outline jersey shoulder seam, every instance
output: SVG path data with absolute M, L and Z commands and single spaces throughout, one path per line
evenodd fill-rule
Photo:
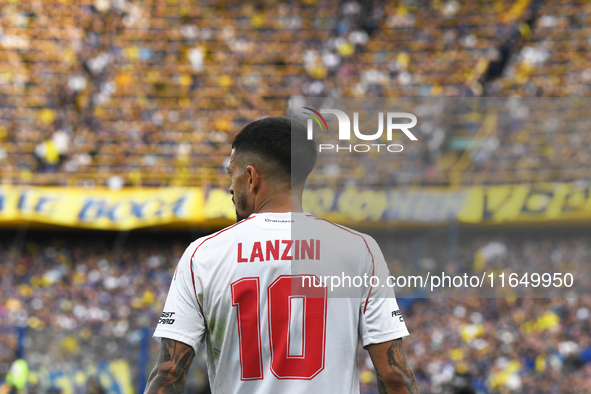
M 372 251 L 366 238 L 366 235 L 348 228 L 324 219 L 313 217 L 314 220 L 318 220 L 326 222 L 333 225 L 342 230 L 358 236 L 362 238 L 364 242 L 371 257 L 372 265 L 372 276 L 376 275 L 375 274 L 375 259 Z M 371 286 L 364 306 L 363 313 L 365 314 L 368 304 L 372 289 Z
M 218 236 L 219 235 L 228 231 L 239 225 L 244 223 L 254 218 L 254 216 L 250 216 L 250 217 L 218 231 L 210 235 L 205 237 L 204 236 L 200 243 L 199 239 L 193 242 L 198 243 L 191 257 L 191 261 L 196 251 L 207 241 Z
M 195 277 L 193 267 L 193 260 L 194 256 L 199 248 L 208 240 L 213 238 L 220 234 L 233 228 L 253 218 L 253 216 L 250 217 L 223 229 L 213 234 L 206 238 L 200 243 L 196 247 L 191 256 L 189 260 L 190 269 L 193 288 L 198 305 L 205 322 L 205 315 L 200 301 L 196 290 Z

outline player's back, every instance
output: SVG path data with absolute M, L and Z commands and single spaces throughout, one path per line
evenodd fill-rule
M 354 279 L 373 275 L 384 276 L 388 274 L 379 249 L 371 238 L 306 214 L 284 213 L 253 214 L 247 219 L 210 236 L 198 240 L 189 247 L 181 260 L 173 281 L 183 281 L 198 301 L 199 317 L 183 311 L 183 301 L 174 302 L 169 299 L 164 311 L 176 319 L 171 325 L 159 324 L 155 335 L 180 340 L 195 347 L 204 340 L 206 344 L 210 382 L 213 393 L 355 393 L 359 391 L 357 359 L 358 342 L 361 337 L 364 344 L 381 342 L 408 334 L 403 323 L 388 318 L 391 312 L 398 309 L 392 293 L 382 292 L 383 299 L 376 301 L 368 288 Z M 323 284 L 329 284 L 328 276 L 350 277 L 354 282 L 331 294 Z M 184 302 L 192 302 L 186 295 L 172 298 L 187 298 Z M 186 342 L 191 336 L 197 338 L 192 342 Z

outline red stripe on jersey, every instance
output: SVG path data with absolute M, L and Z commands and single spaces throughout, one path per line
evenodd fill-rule
M 201 312 L 202 316 L 205 318 L 202 307 L 199 301 L 196 290 L 194 274 L 192 260 L 196 252 L 202 244 L 203 244 L 207 241 L 228 230 L 255 217 L 256 216 L 251 216 L 233 225 L 221 230 L 213 235 L 209 237 L 204 240 L 197 246 L 190 259 L 190 266 L 193 286 L 197 302 Z
M 329 221 L 325 219 L 315 217 L 310 215 L 305 215 L 307 216 L 317 220 L 321 220 L 333 225 L 341 229 L 350 233 L 358 236 L 362 238 L 366 246 L 367 247 L 372 259 L 372 276 L 376 275 L 375 274 L 375 266 L 374 257 L 368 244 L 364 237 L 360 234 L 354 232 L 344 227 Z M 365 304 L 363 312 L 365 314 L 372 288 L 370 286 L 370 288 Z

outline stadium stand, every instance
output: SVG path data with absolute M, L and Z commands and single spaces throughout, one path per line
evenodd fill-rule
M 494 90 L 505 95 L 558 97 L 579 96 L 588 96 L 590 75 L 585 60 L 586 54 L 589 50 L 589 42 L 588 38 L 590 33 L 588 26 L 591 10 L 588 3 L 575 1 L 560 2 L 556 1 L 549 1 L 542 4 L 538 11 L 538 17 L 531 30 L 523 30 L 523 41 L 519 46 L 519 50 L 509 63 L 502 77 L 495 84 Z
M 145 233 L 131 234 L 126 242 L 114 234 L 97 238 L 96 234 L 65 234 L 49 236 L 42 232 L 30 232 L 21 248 L 14 248 L 18 233 L 4 232 L 0 246 L 2 293 L 0 312 L 0 327 L 27 326 L 29 341 L 24 344 L 31 369 L 42 375 L 40 371 L 58 369 L 71 370 L 80 365 L 91 365 L 125 355 L 130 364 L 135 384 L 140 372 L 139 357 L 143 330 L 151 331 L 161 311 L 177 261 L 192 236 L 186 233 L 172 234 Z M 420 299 L 399 299 L 411 334 L 405 348 L 423 393 L 450 392 L 458 382 L 458 374 L 469 374 L 474 390 L 491 393 L 523 393 L 554 392 L 585 393 L 590 389 L 591 303 L 588 299 Z M 586 233 L 556 235 L 551 232 L 525 236 L 515 233 L 466 233 L 459 238 L 459 256 L 453 261 L 448 260 L 450 250 L 438 236 L 423 241 L 422 263 L 439 259 L 446 262 L 446 272 L 462 272 L 466 266 L 471 266 L 479 251 L 488 241 L 505 244 L 506 251 L 495 258 L 499 266 L 522 265 L 528 269 L 567 265 L 576 278 L 588 274 L 589 247 Z M 402 233 L 398 239 L 379 240 L 389 261 L 391 271 L 401 275 L 415 253 L 412 236 Z M 375 374 L 365 352 L 360 352 L 362 393 L 375 393 Z M 7 370 L 17 344 L 16 336 L 2 336 L 0 370 Z M 206 385 L 204 363 L 196 360 L 197 371 L 191 383 L 197 388 Z M 153 357 L 157 356 L 156 342 L 149 340 Z
M 585 33 L 584 23 L 588 6 L 574 2 L 538 1 L 422 2 L 343 2 L 336 10 L 331 1 L 311 1 L 267 7 L 255 4 L 233 5 L 220 1 L 194 7 L 185 2 L 84 0 L 69 2 L 42 2 L 22 1 L 7 3 L 1 14 L 2 38 L 0 50 L 0 156 L 3 184 L 149 186 L 218 184 L 233 135 L 248 121 L 259 116 L 284 114 L 290 96 L 414 97 L 540 95 L 533 87 L 551 81 L 559 92 L 543 86 L 543 95 L 584 95 L 588 86 L 584 61 L 588 43 L 575 44 Z M 506 180 L 488 168 L 474 168 L 479 176 L 454 178 L 451 168 L 460 155 L 448 145 L 457 136 L 471 132 L 463 126 L 425 136 L 411 156 L 408 173 L 393 181 L 378 167 L 371 181 L 386 184 L 498 183 Z M 358 160 L 350 162 L 353 179 L 358 183 L 366 179 Z M 564 84 L 555 73 L 568 65 L 570 84 Z M 514 179 L 531 182 L 543 176 L 534 173 Z M 494 65 L 501 64 L 502 78 L 496 78 Z M 565 181 L 579 177 L 566 171 Z M 570 67 L 571 59 L 580 59 L 576 67 Z M 520 152 L 511 154 L 509 159 L 518 160 Z M 488 167 L 495 167 L 499 161 L 491 159 Z M 565 23 L 570 18 L 579 23 Z

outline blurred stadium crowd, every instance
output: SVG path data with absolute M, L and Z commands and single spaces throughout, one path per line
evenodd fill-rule
M 291 96 L 362 97 L 508 97 L 585 97 L 591 89 L 591 70 L 587 61 L 591 47 L 591 4 L 581 0 L 481 0 L 477 1 L 437 0 L 360 1 L 306 0 L 281 3 L 273 1 L 233 2 L 218 0 L 196 5 L 188 0 L 54 0 L 50 1 L 12 0 L 3 3 L 0 10 L 0 172 L 3 184 L 78 185 L 108 185 L 114 189 L 126 185 L 207 185 L 219 183 L 233 136 L 248 122 L 263 115 L 283 115 Z M 509 119 L 521 119 L 519 127 L 494 129 L 471 154 L 475 160 L 459 170 L 453 165 L 467 148 L 461 138 L 472 135 L 486 123 L 473 115 L 469 125 L 439 125 L 435 122 L 422 122 L 420 142 L 410 146 L 398 168 L 364 162 L 364 156 L 351 157 L 341 168 L 325 167 L 325 175 L 348 183 L 417 184 L 500 183 L 582 179 L 588 164 L 589 136 L 580 127 L 557 127 L 556 121 L 569 116 L 564 112 L 540 129 L 537 117 L 515 110 Z
M 142 330 L 152 332 L 163 306 L 173 272 L 186 244 L 182 239 L 189 235 L 141 235 L 124 243 L 90 235 L 82 236 L 48 236 L 44 233 L 31 233 L 20 249 L 3 239 L 0 243 L 2 290 L 0 297 L 0 327 L 28 327 L 24 344 L 26 357 L 33 370 L 72 369 L 124 356 L 130 363 L 136 382 Z M 591 387 L 591 299 L 438 299 L 398 299 L 411 334 L 405 347 L 422 393 L 588 393 Z M 526 238 L 487 234 L 486 240 L 504 245 L 505 251 L 492 257 L 507 266 L 514 260 L 565 265 L 575 277 L 586 274 L 584 264 L 588 264 L 590 249 L 585 236 L 574 237 L 549 234 Z M 446 272 L 463 271 L 482 253 L 483 236 L 470 234 L 460 238 L 460 257 L 446 265 Z M 367 353 L 362 351 L 360 355 L 362 393 L 376 393 L 375 375 Z M 2 335 L 0 342 L 0 373 L 4 373 L 12 361 L 17 343 L 16 335 Z M 403 237 L 395 241 L 391 240 L 383 246 L 386 257 L 393 248 L 402 259 L 412 254 L 412 242 Z M 206 384 L 204 359 L 198 357 L 189 383 L 195 390 Z M 447 260 L 449 255 L 433 251 L 445 249 L 434 243 L 426 242 L 422 259 Z M 399 262 L 389 258 L 390 270 L 396 273 L 402 270 Z M 157 353 L 157 342 L 150 340 L 153 358 Z

